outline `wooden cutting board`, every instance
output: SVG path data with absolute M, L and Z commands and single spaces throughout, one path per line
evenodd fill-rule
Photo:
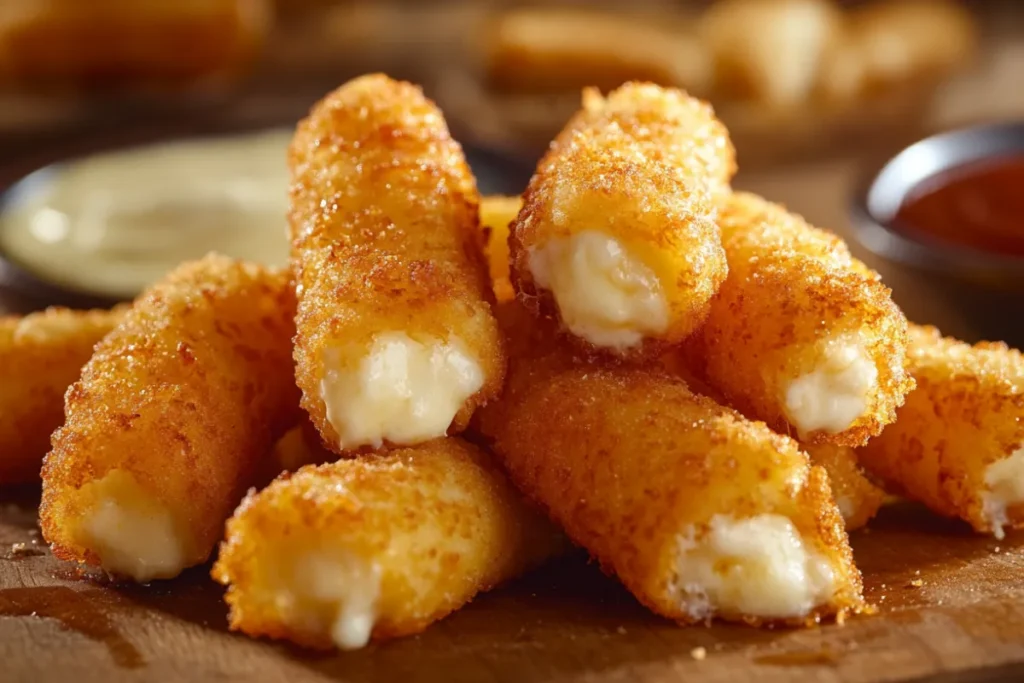
M 1024 534 L 1000 542 L 973 535 L 963 524 L 938 520 L 916 506 L 901 503 L 884 510 L 870 530 L 852 535 L 856 558 L 865 575 L 867 598 L 878 606 L 879 614 L 810 630 L 760 630 L 726 625 L 680 628 L 649 613 L 581 556 L 570 556 L 485 596 L 419 636 L 354 652 L 326 655 L 228 633 L 221 589 L 207 577 L 207 568 L 196 568 L 177 580 L 147 586 L 117 586 L 86 578 L 54 559 L 40 542 L 35 523 L 36 492 L 7 492 L 0 502 L 0 679 L 6 683 L 144 681 L 162 682 L 255 680 L 270 683 L 329 681 L 394 681 L 418 683 L 570 681 L 663 683 L 669 681 L 818 681 L 847 683 L 889 681 L 1024 681 Z

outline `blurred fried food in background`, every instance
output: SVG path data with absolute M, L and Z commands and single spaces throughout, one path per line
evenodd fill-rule
M 0 6 L 0 85 L 61 90 L 109 90 L 178 87 L 228 79 L 242 72 L 256 54 L 271 26 L 272 11 L 267 0 L 5 0 Z

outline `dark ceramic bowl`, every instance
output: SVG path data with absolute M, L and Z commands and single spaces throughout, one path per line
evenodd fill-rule
M 958 167 L 1006 157 L 1024 157 L 1024 122 L 1010 122 L 961 129 L 932 136 L 910 146 L 868 173 L 856 192 L 852 206 L 854 235 L 859 243 L 874 254 L 899 266 L 913 269 L 931 280 L 938 295 L 950 298 L 959 306 L 983 338 L 1005 340 L 1019 346 L 1024 345 L 1024 259 L 930 240 L 892 227 L 894 217 L 909 193 L 929 178 Z M 909 316 L 914 317 L 911 303 L 905 307 Z

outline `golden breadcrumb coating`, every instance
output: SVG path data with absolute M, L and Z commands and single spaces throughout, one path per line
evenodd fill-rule
M 212 576 L 226 586 L 232 628 L 251 635 L 287 639 L 311 648 L 361 647 L 371 635 L 375 640 L 415 634 L 470 601 L 474 596 L 544 561 L 563 547 L 564 540 L 541 515 L 527 506 L 484 451 L 458 438 L 443 438 L 412 447 L 304 469 L 293 475 L 284 475 L 261 492 L 251 492 L 227 524 L 227 534 Z
M 127 309 L 121 305 L 113 310 L 76 311 L 62 308 L 52 308 L 22 317 L 0 317 L 0 484 L 30 483 L 38 481 L 42 460 L 50 446 L 50 435 L 64 421 L 64 392 L 79 377 L 81 370 L 92 354 L 94 345 L 111 330 Z
M 480 205 L 480 215 L 481 227 L 484 232 L 485 250 L 495 297 L 498 302 L 508 301 L 516 296 L 510 278 L 508 237 L 510 224 L 515 220 L 522 206 L 522 199 L 518 196 L 506 196 L 494 195 L 482 197 Z
M 451 137 L 441 113 L 418 87 L 373 74 L 352 80 L 323 99 L 299 125 L 290 149 L 292 263 L 299 289 L 296 345 L 297 381 L 303 393 L 302 404 L 331 449 L 339 453 L 364 443 L 343 443 L 324 396 L 332 372 L 355 372 L 375 342 L 387 334 L 398 333 L 426 346 L 449 343 L 457 345 L 482 374 L 481 385 L 457 407 L 448 432 L 462 431 L 475 408 L 500 392 L 505 362 L 501 339 L 489 305 L 493 301 L 478 223 L 478 192 L 460 146 Z
M 850 447 L 827 444 L 803 446 L 813 464 L 821 466 L 828 475 L 831 490 L 844 520 L 848 532 L 865 526 L 876 514 L 886 499 L 886 493 L 866 477 L 859 464 L 856 450 Z
M 537 379 L 529 390 L 516 392 L 485 412 L 499 412 L 502 418 L 482 420 L 499 457 L 520 489 L 548 511 L 574 541 L 587 548 L 607 572 L 616 575 L 639 600 L 661 615 L 689 624 L 715 617 L 757 625 L 776 622 L 800 625 L 862 609 L 861 582 L 824 470 L 811 466 L 796 442 L 692 392 L 682 382 L 657 371 L 589 364 Z M 776 539 L 790 547 L 782 570 L 776 564 Z M 759 545 L 756 529 L 785 530 Z M 790 600 L 776 594 L 794 591 L 798 594 Z
M 535 314 L 556 316 L 584 349 L 600 349 L 619 356 L 651 358 L 690 335 L 705 319 L 711 300 L 726 275 L 727 267 L 717 224 L 713 193 L 728 185 L 734 163 L 726 131 L 708 105 L 677 90 L 631 82 L 603 98 L 594 91 L 585 92 L 584 105 L 552 143 L 523 196 L 524 206 L 512 225 L 509 243 L 512 282 L 523 301 Z
M 975 530 L 1002 536 L 1003 527 L 1014 528 L 1024 525 L 1024 387 L 1024 355 L 1002 343 L 983 342 L 973 346 L 950 338 L 943 338 L 936 328 L 911 325 L 908 367 L 918 383 L 898 412 L 896 421 L 857 453 L 865 468 L 895 490 L 924 503 L 937 513 L 966 520 Z
M 719 220 L 731 270 L 714 303 L 703 332 L 688 346 L 698 371 L 743 414 L 766 421 L 777 432 L 798 435 L 804 442 L 859 446 L 892 422 L 913 382 L 905 369 L 907 321 L 876 274 L 852 257 L 840 238 L 810 225 L 782 207 L 751 194 L 734 193 L 722 203 Z M 826 386 L 828 381 L 847 383 L 833 390 L 849 392 L 841 413 L 802 419 L 797 400 L 803 399 L 803 409 L 819 410 L 837 398 L 819 387 L 819 393 L 793 397 L 789 393 L 800 379 L 809 378 Z M 839 356 L 832 368 L 829 353 Z
M 142 294 L 115 329 L 105 337 L 66 396 L 66 422 L 53 436 L 53 448 L 43 465 L 42 532 L 58 558 L 87 564 L 140 580 L 171 577 L 183 568 L 206 561 L 222 533 L 222 525 L 250 485 L 256 482 L 275 439 L 297 422 L 299 395 L 294 383 L 291 343 L 295 302 L 293 288 L 286 274 L 214 255 L 183 265 Z

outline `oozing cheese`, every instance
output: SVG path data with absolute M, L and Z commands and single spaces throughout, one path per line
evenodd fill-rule
M 870 407 L 870 400 L 878 385 L 878 371 L 863 342 L 854 336 L 842 336 L 825 342 L 822 346 L 821 360 L 813 370 L 792 380 L 784 389 L 785 414 L 801 436 L 820 430 L 830 433 L 838 433 L 851 427 Z
M 368 643 L 377 617 L 376 604 L 380 593 L 381 575 L 377 565 L 344 553 L 331 553 L 324 551 L 313 551 L 299 557 L 295 562 L 291 585 L 279 591 L 280 598 L 290 602 L 291 619 L 327 631 L 336 645 L 343 650 L 359 649 Z
M 480 389 L 484 381 L 483 371 L 477 361 L 470 356 L 460 339 L 453 337 L 446 342 L 435 338 L 414 339 L 402 331 L 378 334 L 365 356 L 349 369 L 342 368 L 338 351 L 331 349 L 324 355 L 325 370 L 320 389 L 329 421 L 339 435 L 341 448 L 354 448 L 365 445 L 380 447 L 385 440 L 396 445 L 410 445 L 444 435 L 452 421 L 467 399 Z
M 721 613 L 775 619 L 803 617 L 832 598 L 835 590 L 835 577 L 828 560 L 806 543 L 788 518 L 774 514 L 764 514 L 739 520 L 723 515 L 713 516 L 706 534 L 698 537 L 693 529 L 680 536 L 676 587 L 682 608 L 695 619 L 705 619 Z
M 140 487 L 131 475 L 121 470 L 113 470 L 101 479 L 87 484 L 79 494 L 91 497 L 93 501 L 82 515 L 77 532 L 80 541 L 100 558 L 103 570 L 142 582 L 158 579 L 173 578 L 185 568 L 185 547 L 171 513 Z
M 645 337 L 663 332 L 668 326 L 668 308 L 660 282 L 653 271 L 615 239 L 596 231 L 584 231 L 568 237 L 552 239 L 530 250 L 529 267 L 537 286 L 552 293 L 564 324 L 572 333 L 597 346 L 623 349 L 635 346 Z
M 995 538 L 1004 538 L 1003 526 L 1008 523 L 1007 508 L 1024 502 L 1024 445 L 1007 457 L 993 463 L 986 468 L 984 478 L 988 491 L 983 495 L 985 514 L 991 525 Z

